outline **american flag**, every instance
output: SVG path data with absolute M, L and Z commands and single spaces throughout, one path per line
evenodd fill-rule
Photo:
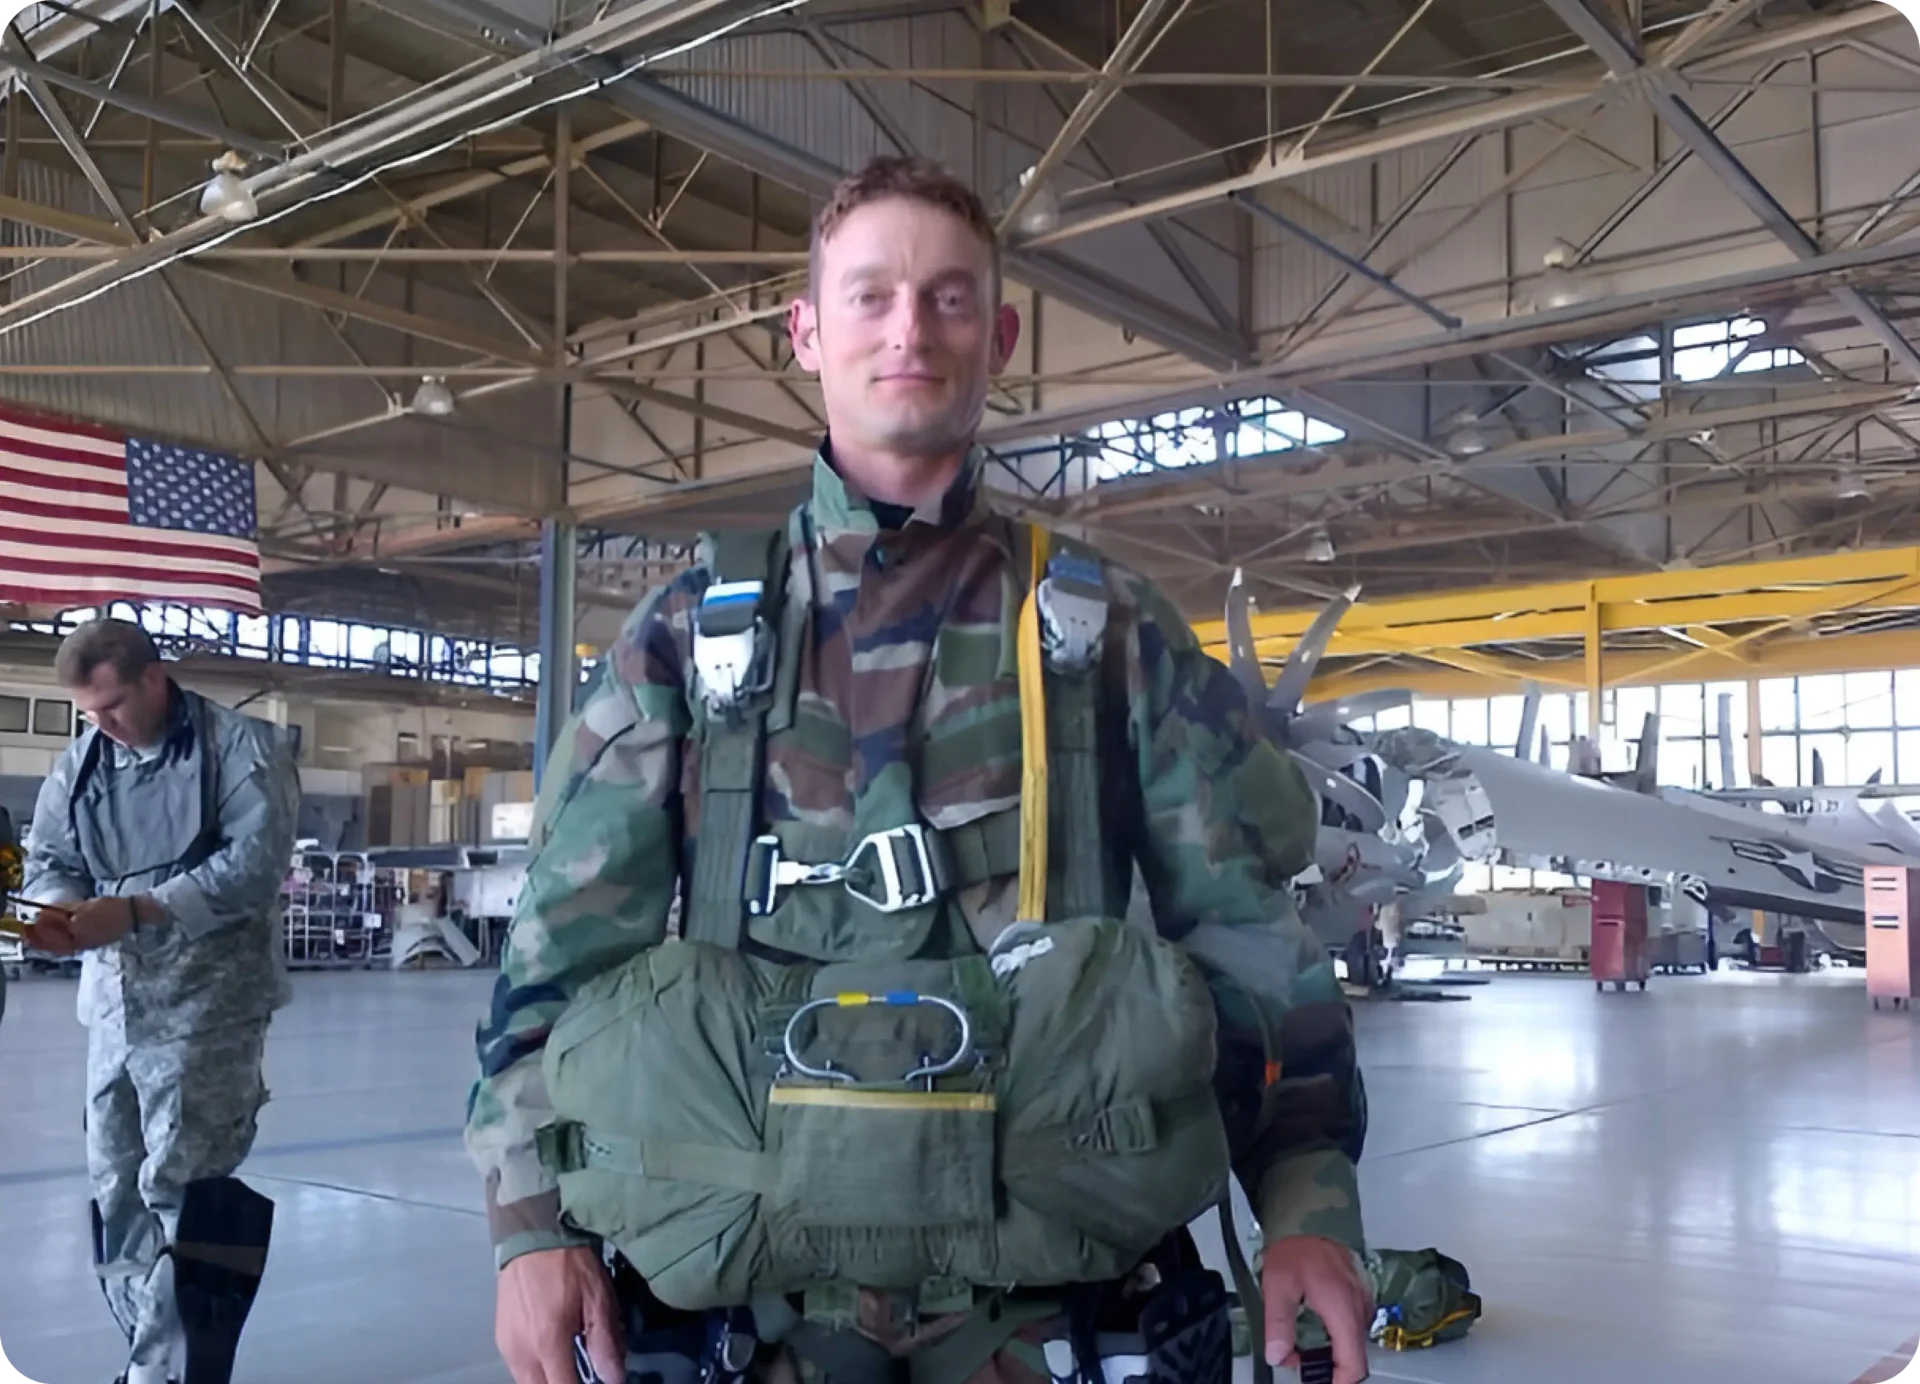
M 222 453 L 127 437 L 102 429 L 0 410 L 0 602 L 59 608 L 96 607 L 115 601 L 225 608 L 260 614 L 260 570 L 254 478 L 251 464 Z

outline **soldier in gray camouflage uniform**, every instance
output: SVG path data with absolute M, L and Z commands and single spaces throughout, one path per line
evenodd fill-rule
M 787 591 L 808 610 L 792 711 L 766 741 L 757 826 L 797 861 L 842 860 L 850 842 L 913 819 L 946 834 L 1016 811 L 1021 799 L 1020 695 L 1004 635 L 1020 538 L 989 506 L 973 441 L 989 380 L 1012 356 L 1019 320 L 1000 299 L 998 249 L 979 199 L 937 169 L 913 160 L 879 160 L 841 186 L 816 224 L 810 295 L 792 307 L 790 333 L 799 363 L 819 375 L 831 432 L 814 465 L 813 496 L 795 519 Z M 1112 563 L 1094 564 L 1117 648 L 1109 743 L 1126 746 L 1092 798 L 1070 796 L 1056 817 L 1050 877 L 1090 860 L 1117 918 L 1137 861 L 1161 936 L 1182 942 L 1210 986 L 1220 1018 L 1220 1094 L 1237 1174 L 1262 1220 L 1267 1352 L 1273 1365 L 1293 1365 L 1296 1315 L 1306 1305 L 1324 1321 L 1337 1353 L 1339 1384 L 1365 1379 L 1370 1297 L 1355 1258 L 1363 1246 L 1355 1170 L 1365 1113 L 1349 1015 L 1325 951 L 1300 924 L 1287 882 L 1310 862 L 1317 804 L 1296 767 L 1266 739 L 1228 669 L 1204 656 L 1184 619 L 1150 583 Z M 542 1061 L 549 1034 L 581 988 L 667 940 L 670 911 L 684 890 L 699 898 L 702 812 L 715 819 L 714 791 L 693 733 L 694 617 L 715 578 L 707 562 L 651 595 L 631 617 L 547 768 L 530 865 L 490 1015 L 480 1027 L 467 1140 L 484 1180 L 499 1269 L 496 1339 L 519 1384 L 572 1384 L 577 1336 L 600 1380 L 632 1378 L 619 1338 L 620 1304 L 592 1241 L 569 1224 L 537 1134 L 555 1119 Z M 1015 860 L 990 849 L 948 900 L 884 917 L 825 903 L 805 936 L 750 916 L 741 945 L 755 955 L 829 961 L 864 954 L 942 956 L 988 950 L 1015 919 Z M 843 1316 L 862 1339 L 815 1353 L 789 1343 L 763 1372 L 858 1384 L 837 1362 L 881 1354 L 904 1367 L 967 1323 L 968 1314 L 862 1290 Z M 1058 1333 L 1045 1321 L 1023 1328 L 970 1379 L 1029 1381 L 1049 1374 L 1037 1346 Z M 634 1071 L 630 1089 L 643 1101 L 648 1074 Z
M 93 724 L 61 757 L 41 788 L 27 842 L 24 894 L 44 905 L 30 928 L 30 945 L 45 952 L 83 957 L 78 1013 L 89 1032 L 86 1126 L 96 1272 L 130 1350 L 126 1384 L 224 1384 L 265 1261 L 272 1205 L 231 1176 L 249 1152 L 265 1094 L 262 1051 L 271 1014 L 288 999 L 279 928 L 279 893 L 291 858 L 299 795 L 298 773 L 276 728 L 187 692 L 170 679 L 147 632 L 127 622 L 99 620 L 71 634 L 57 654 L 56 673 Z

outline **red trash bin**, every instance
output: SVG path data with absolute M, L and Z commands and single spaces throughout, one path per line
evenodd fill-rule
M 1592 921 L 1589 969 L 1599 991 L 1610 982 L 1623 992 L 1631 982 L 1644 991 L 1651 971 L 1648 937 L 1647 886 L 1597 880 L 1592 883 Z

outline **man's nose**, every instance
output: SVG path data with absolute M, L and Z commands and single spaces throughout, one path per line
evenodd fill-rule
M 902 350 L 918 350 L 926 341 L 929 334 L 929 308 L 919 294 L 901 293 L 889 318 L 890 345 Z

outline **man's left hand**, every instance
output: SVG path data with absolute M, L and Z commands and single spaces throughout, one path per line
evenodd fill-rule
M 1267 1361 L 1272 1367 L 1297 1370 L 1296 1321 L 1301 1306 L 1312 1309 L 1326 1328 L 1335 1356 L 1335 1384 L 1359 1384 L 1370 1376 L 1365 1343 L 1374 1313 L 1371 1291 L 1361 1274 L 1353 1251 L 1336 1241 L 1310 1236 L 1292 1236 L 1266 1246 L 1262 1256 L 1262 1270 Z
M 69 955 L 105 947 L 121 940 L 131 931 L 136 919 L 136 901 L 126 897 L 102 897 L 85 901 L 69 909 L 43 909 L 31 925 L 28 944 L 35 949 L 58 955 Z

